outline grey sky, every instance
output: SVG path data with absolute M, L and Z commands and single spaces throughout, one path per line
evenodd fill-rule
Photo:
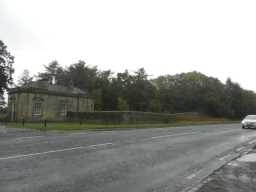
M 172 74 L 196 70 L 224 81 L 229 77 L 238 82 L 245 88 L 256 91 L 255 79 L 256 47 L 256 27 L 255 23 L 256 17 L 256 2 L 247 0 L 216 0 L 212 1 L 202 0 L 178 0 L 173 1 L 167 0 L 131 0 L 127 1 L 117 0 L 69 0 L 0 0 L 0 38 L 7 44 L 9 49 L 16 58 L 15 67 L 16 71 L 15 75 L 16 79 L 24 69 L 28 69 L 34 74 L 43 69 L 42 65 L 56 59 L 64 66 L 75 62 L 80 59 L 85 60 L 88 64 L 96 65 L 101 69 L 110 69 L 116 72 L 126 69 L 135 70 L 140 67 L 144 67 L 148 73 L 154 76 L 162 74 Z

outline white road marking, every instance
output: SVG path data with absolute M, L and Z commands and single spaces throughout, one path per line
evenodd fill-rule
M 230 166 L 237 167 L 239 164 L 236 162 L 231 162 L 227 164 Z
M 198 133 L 199 132 L 187 132 L 185 133 L 173 134 L 167 135 L 155 136 L 151 138 L 153 139 L 164 138 L 168 137 L 181 136 L 186 135 L 190 135 Z
M 243 150 L 244 149 L 246 148 L 244 147 L 239 147 L 241 148 L 237 148 L 236 151 L 239 152 Z
M 253 140 L 247 143 L 250 144 L 250 145 L 256 143 L 256 140 Z
M 66 136 L 73 135 L 88 135 L 90 133 L 77 132 L 79 133 L 72 133 Z
M 196 175 L 197 174 L 192 174 L 186 177 L 186 178 L 190 180 L 191 179 L 195 177 Z
M 237 159 L 237 161 L 244 162 L 256 162 L 256 154 L 254 153 L 250 153 L 252 154 L 247 154 Z
M 225 160 L 232 155 L 229 154 L 224 156 L 218 159 L 221 161 L 224 161 Z
M 27 137 L 19 137 L 15 139 L 30 139 L 44 137 L 42 136 L 29 136 Z
M 70 148 L 65 148 L 56 150 L 52 150 L 43 152 L 27 154 L 13 155 L 14 156 L 1 157 L 0 160 L 17 159 L 17 158 L 30 157 L 42 155 L 53 153 L 69 151 L 76 150 L 80 149 L 93 148 L 101 146 L 113 145 L 113 143 L 102 143 L 104 144 L 99 144 L 86 146 L 82 146 Z
M 201 170 L 198 171 L 186 177 L 186 179 L 189 179 L 190 180 L 197 176 L 201 171 Z
M 43 135 L 39 136 L 34 136 L 20 137 L 15 138 L 15 140 L 21 140 L 32 139 L 45 137 L 46 138 L 52 138 L 50 139 L 57 137 L 66 137 L 78 135 L 87 135 L 90 133 L 86 133 L 80 132 L 78 133 L 71 133 L 67 135 L 50 135 L 46 137 L 47 136 L 41 136 Z

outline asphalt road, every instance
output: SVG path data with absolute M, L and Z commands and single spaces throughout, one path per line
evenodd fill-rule
M 242 130 L 238 124 L 222 125 L 192 126 L 167 128 L 102 131 L 67 132 L 59 132 L 55 131 L 43 132 L 27 129 L 6 129 L 0 126 L 0 192 L 102 192 L 142 192 L 179 191 L 183 192 L 188 191 L 203 178 L 245 149 L 245 144 L 256 142 L 256 130 Z

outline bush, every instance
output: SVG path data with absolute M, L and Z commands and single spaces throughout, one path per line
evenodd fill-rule
M 3 112 L 0 112 L 0 122 L 7 122 L 8 118 L 8 114 Z

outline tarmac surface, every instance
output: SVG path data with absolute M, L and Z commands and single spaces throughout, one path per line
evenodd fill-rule
M 52 131 L 44 132 L 28 129 L 20 129 L 0 127 L 0 192 L 7 192 L 88 192 L 121 192 L 136 191 L 157 192 L 174 191 L 189 192 L 215 170 L 219 168 L 248 149 L 248 145 L 253 145 L 256 141 L 256 131 L 252 130 L 242 130 L 239 124 L 224 124 L 220 125 L 209 125 L 163 128 L 155 128 L 105 131 L 90 131 L 70 132 Z
M 224 167 L 215 172 L 209 177 L 207 178 L 205 184 L 197 191 L 200 192 L 255 192 L 256 190 L 256 152 L 255 148 L 248 154 L 246 154 L 239 158 L 226 164 Z

